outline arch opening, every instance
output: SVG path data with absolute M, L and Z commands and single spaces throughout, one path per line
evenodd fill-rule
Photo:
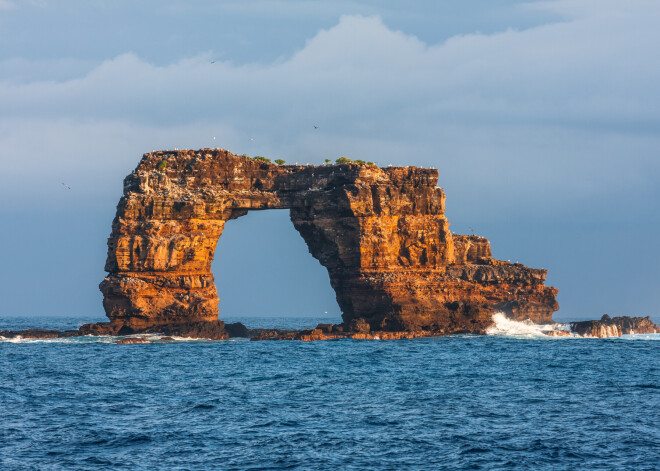
M 230 321 L 259 317 L 270 317 L 321 318 L 325 321 L 341 323 L 341 312 L 337 303 L 335 293 L 331 286 L 328 271 L 309 252 L 308 246 L 290 221 L 289 210 L 283 209 L 249 210 L 247 214 L 227 222 L 217 243 L 211 269 L 214 275 L 219 298 L 219 318 Z

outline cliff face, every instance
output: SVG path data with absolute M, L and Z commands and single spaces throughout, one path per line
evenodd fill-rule
M 275 165 L 217 150 L 204 149 L 197 151 L 154 152 L 145 155 L 135 171 L 126 178 L 108 244 L 107 276 L 100 285 L 111 330 L 127 329 L 135 331 L 213 321 L 217 339 L 223 337 L 218 319 L 218 298 L 211 268 L 215 247 L 227 220 L 237 218 L 251 210 L 290 209 L 291 221 L 307 243 L 310 253 L 327 269 L 341 309 L 346 330 L 356 331 L 389 331 L 482 332 L 489 325 L 493 310 L 502 311 L 513 318 L 548 323 L 558 306 L 555 300 L 556 289 L 544 286 L 546 271 L 492 259 L 489 242 L 484 238 L 451 234 L 444 212 L 445 194 L 438 186 L 438 170 L 409 167 L 379 168 L 373 165 L 348 164 L 325 166 Z

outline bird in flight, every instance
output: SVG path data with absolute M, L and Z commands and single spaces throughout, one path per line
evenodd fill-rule
M 315 128 L 313 129 L 317 129 L 320 127 L 317 125 L 312 126 Z
M 254 141 L 256 139 L 252 137 L 253 138 L 248 139 L 251 141 Z
M 214 60 L 209 62 L 212 64 L 216 63 L 216 61 Z
M 60 183 L 66 188 L 64 189 L 71 190 L 71 187 L 67 184 L 63 182 Z

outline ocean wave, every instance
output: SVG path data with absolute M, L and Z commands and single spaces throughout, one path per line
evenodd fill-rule
M 562 324 L 558 323 L 550 324 L 534 324 L 531 320 L 517 321 L 509 318 L 503 313 L 495 313 L 492 318 L 494 324 L 486 330 L 487 335 L 493 335 L 506 336 L 520 338 L 554 338 L 550 332 L 570 332 L 570 328 L 568 324 Z M 562 336 L 574 336 L 565 334 Z
M 597 337 L 584 336 L 571 332 L 570 323 L 536 324 L 530 320 L 518 321 L 509 318 L 503 313 L 495 313 L 492 318 L 494 324 L 487 329 L 487 334 L 517 338 L 595 338 Z M 620 337 L 606 337 L 610 339 L 635 340 L 660 340 L 660 334 L 627 334 Z

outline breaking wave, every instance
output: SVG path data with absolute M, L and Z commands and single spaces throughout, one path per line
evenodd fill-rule
M 550 332 L 570 332 L 570 328 L 568 324 L 562 324 L 558 323 L 550 324 L 534 324 L 531 320 L 519 321 L 513 320 L 509 318 L 503 313 L 495 313 L 492 318 L 493 320 L 493 325 L 487 329 L 487 335 L 493 335 L 508 336 L 522 338 L 549 338 Z
M 493 321 L 493 325 L 486 330 L 487 335 L 507 336 L 517 338 L 543 338 L 547 339 L 552 338 L 594 338 L 587 336 L 581 336 L 571 332 L 570 323 L 536 324 L 530 320 L 520 321 L 512 320 L 502 313 L 497 313 L 492 316 Z M 627 334 L 617 338 L 623 340 L 660 340 L 660 334 Z M 618 337 L 609 337 L 610 340 Z

